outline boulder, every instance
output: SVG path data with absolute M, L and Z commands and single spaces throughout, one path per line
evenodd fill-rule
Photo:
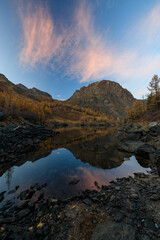
M 141 141 L 137 141 L 125 139 L 126 140 L 124 140 L 121 142 L 120 143 L 118 146 L 118 149 L 124 151 L 126 151 L 132 153 L 136 153 L 138 148 L 139 148 L 145 144 L 145 143 Z
M 156 134 L 159 135 L 160 135 L 160 127 L 159 125 L 156 129 Z
M 158 123 L 156 122 L 151 122 L 148 126 L 149 130 L 150 129 L 154 128 L 158 126 Z
M 91 240 L 127 240 L 135 240 L 135 233 L 136 235 L 135 229 L 131 226 L 125 223 L 118 223 L 111 221 L 107 221 L 109 222 L 106 222 L 97 226 L 94 231 L 92 235 Z
M 157 149 L 153 146 L 149 144 L 144 144 L 138 148 L 136 154 L 141 157 L 145 158 L 149 158 L 149 155 L 154 153 L 156 150 Z

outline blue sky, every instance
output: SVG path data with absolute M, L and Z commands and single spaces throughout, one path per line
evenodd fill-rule
M 116 81 L 129 90 L 135 97 L 140 98 L 147 93 L 147 87 L 149 82 L 154 74 L 160 74 L 160 2 L 157 0 L 106 0 L 37 0 L 0 0 L 0 72 L 6 75 L 8 79 L 15 83 L 22 83 L 28 87 L 35 87 L 48 92 L 56 99 L 68 99 L 74 92 L 74 91 L 93 82 L 104 79 Z

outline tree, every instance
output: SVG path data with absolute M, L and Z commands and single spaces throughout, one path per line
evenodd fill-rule
M 150 100 L 149 100 L 152 105 L 155 105 L 150 109 L 157 110 L 158 110 L 159 106 L 159 102 L 160 88 L 159 83 L 160 85 L 160 77 L 159 79 L 158 75 L 154 75 L 150 83 L 149 82 L 149 86 L 148 89 L 151 93 L 149 97 L 150 97 Z
M 160 81 L 160 77 L 159 79 L 158 75 L 154 75 L 150 83 L 149 84 L 148 90 L 153 94 L 156 94 L 157 95 L 160 89 L 159 85 Z

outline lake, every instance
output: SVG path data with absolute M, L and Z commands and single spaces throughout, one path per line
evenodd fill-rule
M 123 177 L 132 176 L 134 172 L 146 172 L 151 169 L 148 168 L 149 161 L 141 159 L 136 159 L 136 157 L 127 153 L 119 152 L 115 146 L 120 139 L 118 130 L 113 128 L 67 128 L 65 129 L 58 129 L 59 134 L 52 138 L 50 138 L 41 143 L 41 147 L 38 151 L 30 153 L 22 157 L 21 163 L 17 165 L 8 167 L 8 169 L 1 169 L 0 184 L 0 192 L 5 191 L 9 191 L 13 189 L 17 186 L 19 187 L 15 194 L 6 194 L 6 197 L 4 201 L 10 199 L 14 199 L 21 191 L 26 189 L 37 182 L 40 185 L 45 185 L 40 192 L 44 192 L 46 198 L 50 197 L 54 198 L 63 199 L 69 198 L 78 194 L 87 189 L 93 189 L 100 190 L 101 185 L 108 185 L 110 181 Z M 33 198 L 33 200 L 37 198 L 36 193 Z

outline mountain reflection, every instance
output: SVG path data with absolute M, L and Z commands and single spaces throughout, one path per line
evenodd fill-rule
M 41 148 L 40 152 L 43 151 L 54 150 L 60 148 L 66 148 L 74 155 L 76 159 L 80 159 L 82 162 L 87 163 L 95 167 L 106 169 L 114 168 L 120 166 L 124 161 L 124 157 L 132 155 L 124 153 L 118 151 L 116 147 L 117 142 L 121 139 L 116 129 L 108 128 L 109 129 L 101 128 L 74 128 L 72 129 L 61 129 L 58 135 L 53 138 L 49 138 L 49 139 L 41 143 Z
M 138 163 L 135 157 L 125 153 L 119 152 L 116 147 L 116 146 L 120 139 L 119 133 L 117 129 L 107 128 L 68 128 L 64 129 L 58 129 L 59 134 L 40 143 L 39 150 L 22 155 L 19 156 L 19 161 L 10 166 L 0 169 L 0 192 L 15 188 L 18 185 L 20 185 L 18 191 L 29 188 L 33 184 L 37 183 L 41 185 L 45 183 L 47 185 L 43 190 L 46 198 L 51 196 L 56 198 L 63 199 L 74 196 L 87 189 L 94 189 L 99 190 L 95 184 L 95 180 L 100 187 L 107 184 L 111 181 L 117 178 L 133 175 L 134 172 L 146 171 L 145 167 L 147 167 L 148 163 L 139 159 Z M 77 184 L 71 184 L 69 183 L 77 180 Z

